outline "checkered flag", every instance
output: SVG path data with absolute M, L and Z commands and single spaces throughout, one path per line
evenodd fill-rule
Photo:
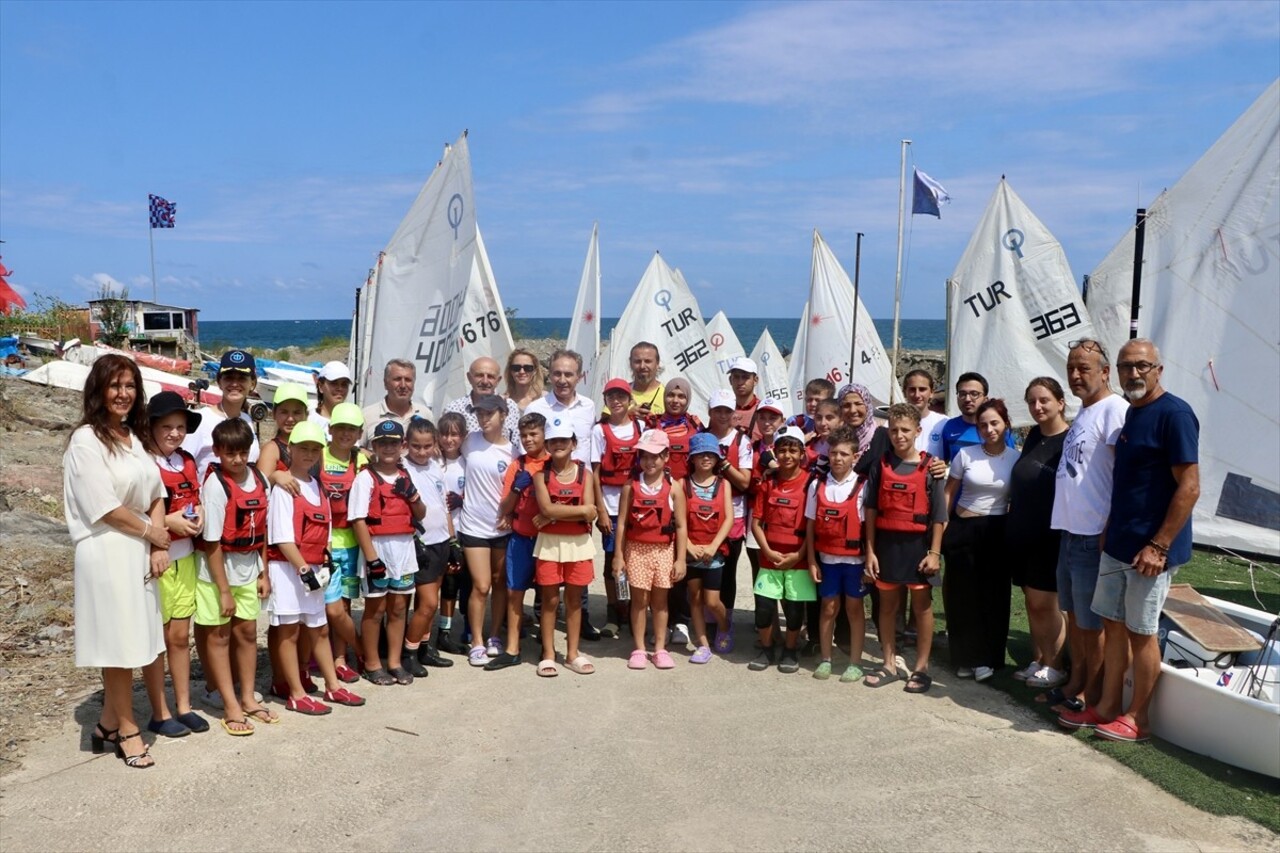
M 150 209 L 150 228 L 175 228 L 176 204 L 156 195 L 149 195 Z

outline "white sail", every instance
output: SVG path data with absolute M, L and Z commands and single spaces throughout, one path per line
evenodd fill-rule
M 667 265 L 659 254 L 655 253 L 611 335 L 611 370 L 614 377 L 630 378 L 629 357 L 631 348 L 640 341 L 647 341 L 657 346 L 660 356 L 659 380 L 664 383 L 675 376 L 682 376 L 689 380 L 693 392 L 690 409 L 701 416 L 706 414 L 707 402 L 712 391 L 718 388 L 727 388 L 727 381 L 716 367 L 698 304 L 682 275 Z
M 820 234 L 815 229 L 804 355 L 804 380 L 825 377 L 839 387 L 849 381 L 851 340 L 855 307 L 852 282 Z M 852 380 L 866 386 L 879 404 L 888 404 L 895 381 L 893 369 L 869 314 L 859 298 L 857 306 L 857 364 L 853 365 Z
M 367 301 L 368 335 L 363 347 L 368 354 L 355 381 L 360 390 L 358 399 L 366 403 L 382 394 L 381 373 L 390 358 L 409 358 L 419 367 L 415 394 L 437 413 L 448 400 L 448 380 L 458 353 L 466 292 L 472 275 L 476 241 L 475 218 L 468 147 L 465 132 L 442 158 L 383 251 Z
M 1069 341 L 1093 336 L 1092 325 L 1060 244 L 1002 177 L 948 284 L 950 323 L 948 361 L 953 377 L 970 370 L 980 372 L 990 383 L 990 395 L 1013 403 L 1021 400 L 1029 381 L 1040 376 L 1054 377 L 1066 388 L 1065 365 Z M 1020 404 L 1007 406 L 1014 425 L 1021 427 L 1033 424 L 1026 406 Z M 1068 393 L 1068 417 L 1073 417 L 1080 402 Z M 948 387 L 948 411 L 955 416 L 954 390 Z
M 1164 365 L 1162 385 L 1189 403 L 1200 421 L 1200 496 L 1193 515 L 1193 537 L 1197 543 L 1275 555 L 1280 553 L 1280 397 L 1275 392 L 1280 368 L 1280 81 L 1275 81 L 1172 188 L 1163 193 L 1147 208 L 1138 333 L 1159 345 Z M 1129 335 L 1134 243 L 1132 228 L 1089 278 L 1088 309 L 1113 358 Z
M 746 351 L 732 327 L 727 317 L 723 311 L 719 311 L 706 324 L 706 330 L 713 357 L 719 370 L 723 374 L 727 374 L 732 360 L 746 355 Z
M 807 346 L 809 319 L 809 304 L 807 300 L 802 310 L 787 368 L 788 387 L 791 393 L 791 400 L 794 412 L 801 413 L 805 411 L 804 388 L 809 379 L 805 373 L 805 354 Z
M 500 372 L 505 369 L 506 362 L 514 345 L 508 321 L 481 233 L 477 224 L 472 273 L 468 283 L 459 333 L 458 350 L 449 370 L 449 377 L 446 384 L 445 401 L 456 399 L 470 392 L 470 386 L 466 379 L 466 374 L 472 362 L 487 355 L 497 361 Z M 502 390 L 503 384 L 499 382 L 498 391 Z M 442 410 L 438 407 L 434 410 L 438 413 Z
M 597 384 L 601 389 L 604 383 L 595 383 L 595 371 L 600 349 L 600 287 L 601 277 L 598 242 L 598 222 L 593 228 L 578 290 L 566 344 L 566 348 L 582 355 L 583 371 L 578 387 L 579 393 L 588 394 Z
M 758 397 L 762 398 L 768 397 L 776 401 L 788 416 L 797 410 L 792 404 L 792 400 L 787 365 L 769 331 L 766 326 L 750 356 L 757 366 L 758 380 L 756 391 Z

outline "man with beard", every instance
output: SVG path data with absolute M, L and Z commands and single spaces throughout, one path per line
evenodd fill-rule
M 981 445 L 982 441 L 978 434 L 976 424 L 976 413 L 979 406 L 988 399 L 989 385 L 984 376 L 976 372 L 966 372 L 960 375 L 956 383 L 956 401 L 961 414 L 946 421 L 941 428 L 942 461 L 948 464 L 962 447 Z M 1007 444 L 1011 447 L 1015 446 L 1012 430 L 1007 432 Z

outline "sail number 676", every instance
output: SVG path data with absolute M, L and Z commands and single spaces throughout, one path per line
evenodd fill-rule
M 487 338 L 490 332 L 499 332 L 501 325 L 496 310 L 491 310 L 485 314 L 477 317 L 474 322 L 470 321 L 463 323 L 461 327 L 462 336 L 467 343 L 474 343 L 480 338 Z
M 1075 305 L 1070 303 L 1046 312 L 1040 315 L 1030 318 L 1031 327 L 1036 339 L 1041 340 L 1081 324 L 1082 320 Z

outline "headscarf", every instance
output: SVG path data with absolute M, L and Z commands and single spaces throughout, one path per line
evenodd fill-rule
M 858 453 L 862 454 L 868 449 L 876 428 L 874 419 L 872 415 L 873 399 L 868 389 L 863 384 L 850 383 L 841 387 L 835 399 L 842 403 L 844 397 L 850 393 L 857 394 L 864 403 L 867 409 L 867 416 L 862 425 L 855 428 L 858 444 Z
M 682 390 L 687 398 L 686 410 L 679 418 L 689 418 L 688 403 L 692 401 L 692 395 L 691 386 L 688 380 L 682 377 L 674 377 L 668 381 L 664 387 L 664 408 L 665 406 L 665 392 L 672 390 Z M 664 413 L 663 420 L 667 420 L 668 416 Z

